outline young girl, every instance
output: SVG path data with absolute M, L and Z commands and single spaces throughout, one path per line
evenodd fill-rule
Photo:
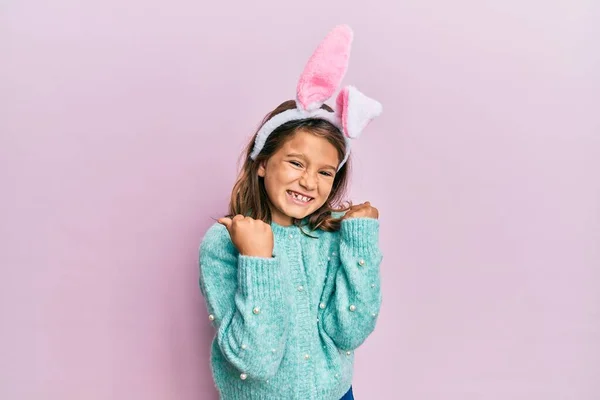
M 354 352 L 374 329 L 381 302 L 379 266 L 382 258 L 378 245 L 378 211 L 367 202 L 353 207 L 340 207 L 348 180 L 350 143 L 372 119 L 381 113 L 381 105 L 351 87 L 343 88 L 337 98 L 337 112 L 324 104 L 336 91 L 346 71 L 353 31 L 346 26 L 339 26 L 332 31 L 318 47 L 306 66 L 298 85 L 296 100 L 286 101 L 268 115 L 248 146 L 245 162 L 232 192 L 228 216 L 221 219 L 207 231 L 200 248 L 200 287 L 216 332 L 211 351 L 211 362 L 214 380 L 222 398 L 227 400 L 256 399 L 321 399 L 326 400 L 353 399 L 351 384 L 353 371 Z

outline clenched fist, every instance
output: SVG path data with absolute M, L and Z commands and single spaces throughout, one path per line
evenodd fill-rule
M 379 215 L 378 209 L 372 206 L 368 200 L 367 202 L 357 205 L 351 207 L 349 211 L 348 210 L 342 219 L 357 218 L 361 217 L 366 218 L 371 218 L 378 219 Z
M 273 234 L 271 226 L 260 220 L 256 220 L 250 217 L 245 217 L 242 215 L 237 215 L 232 218 L 222 218 L 217 221 L 226 227 L 233 243 L 241 255 L 268 258 L 272 257 L 274 242 Z

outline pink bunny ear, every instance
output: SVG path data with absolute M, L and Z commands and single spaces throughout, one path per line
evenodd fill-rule
M 340 25 L 333 29 L 319 45 L 309 60 L 303 72 L 300 77 L 297 88 L 297 101 L 298 107 L 307 111 L 311 111 L 320 108 L 323 103 L 332 96 L 338 88 L 345 74 L 347 69 L 353 35 L 352 30 L 346 25 Z
M 337 111 L 341 118 L 344 133 L 348 138 L 356 139 L 371 120 L 380 115 L 382 111 L 382 105 L 378 102 L 366 96 L 352 86 L 348 86 L 340 91 L 336 101 Z

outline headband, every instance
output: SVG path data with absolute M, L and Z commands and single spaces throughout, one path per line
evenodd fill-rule
M 338 128 L 343 133 L 346 144 L 346 154 L 339 166 L 338 170 L 343 166 L 349 157 L 351 140 L 358 138 L 370 121 L 382 113 L 382 104 L 364 95 L 352 86 L 346 86 L 339 93 L 336 100 L 336 109 L 334 113 L 320 108 L 327 100 L 331 98 L 339 87 L 347 69 L 353 35 L 352 30 L 346 25 L 341 25 L 334 28 L 319 45 L 310 58 L 301 75 L 297 86 L 296 97 L 296 108 L 287 110 L 276 115 L 267 121 L 258 131 L 250 158 L 255 160 L 263 148 L 266 141 L 270 134 L 280 126 L 290 121 L 308 119 L 320 119 L 328 121 Z

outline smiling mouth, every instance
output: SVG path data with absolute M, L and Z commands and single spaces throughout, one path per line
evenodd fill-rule
M 302 204 L 307 204 L 311 202 L 314 198 L 302 195 L 302 194 L 289 190 L 287 190 L 287 193 L 294 202 Z

